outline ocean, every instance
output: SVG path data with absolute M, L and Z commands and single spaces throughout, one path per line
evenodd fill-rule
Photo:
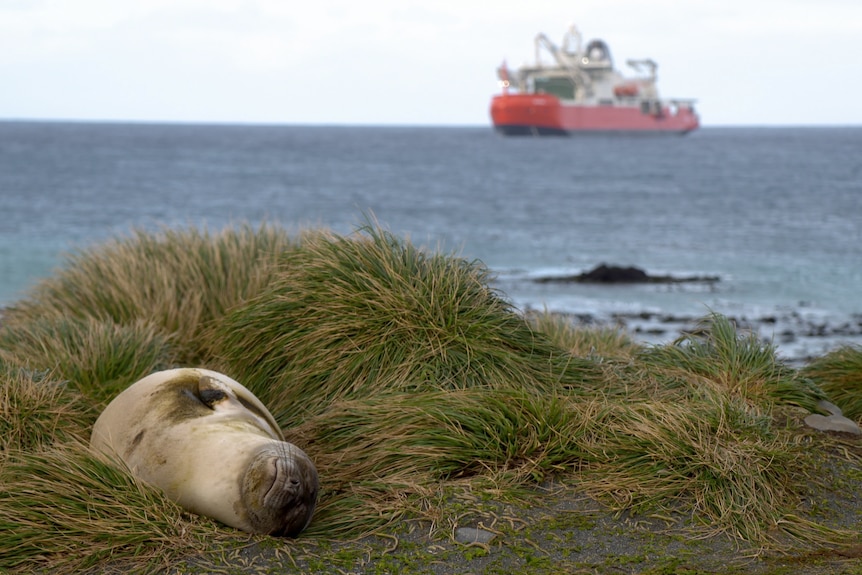
M 10 305 L 63 262 L 63 253 L 92 246 L 137 229 L 197 226 L 214 230 L 244 222 L 272 222 L 293 230 L 323 226 L 347 235 L 371 220 L 414 243 L 485 263 L 495 275 L 494 285 L 520 310 L 547 310 L 570 314 L 580 324 L 619 325 L 647 343 L 665 343 L 711 311 L 723 313 L 775 343 L 782 357 L 798 362 L 846 343 L 862 345 L 862 128 L 703 128 L 685 137 L 601 136 L 562 138 L 504 138 L 487 127 L 390 127 L 140 124 L 6 121 L 0 125 L 0 304 Z M 716 276 L 720 281 L 661 284 L 609 285 L 536 281 L 583 273 L 601 264 L 639 267 L 651 275 Z

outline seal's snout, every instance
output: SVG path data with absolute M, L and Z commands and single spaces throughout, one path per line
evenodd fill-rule
M 304 452 L 295 446 L 286 443 L 273 450 L 271 446 L 259 455 L 250 466 L 246 474 L 246 493 L 256 492 L 254 500 L 246 502 L 255 531 L 278 536 L 294 536 L 299 534 L 310 522 L 317 500 L 319 488 L 319 479 L 315 466 Z
M 317 480 L 316 470 L 307 457 L 296 457 L 290 458 L 282 456 L 272 458 L 273 474 L 273 482 L 265 497 L 267 504 L 280 505 L 282 501 L 294 497 L 302 496 L 301 492 L 305 486 L 316 486 Z

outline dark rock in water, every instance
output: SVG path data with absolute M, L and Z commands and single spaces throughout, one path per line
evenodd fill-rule
M 580 274 L 579 280 L 583 282 L 610 283 L 637 283 L 648 282 L 650 278 L 644 270 L 631 266 L 627 267 L 615 266 L 610 266 L 602 264 L 588 272 Z
M 558 282 L 565 283 L 571 282 L 584 283 L 600 283 L 604 284 L 617 283 L 671 283 L 694 282 L 705 282 L 710 283 L 719 281 L 718 276 L 701 276 L 679 278 L 670 276 L 651 276 L 641 269 L 633 266 L 624 267 L 620 266 L 610 266 L 603 263 L 591 270 L 575 276 L 550 276 L 535 278 L 535 282 L 542 283 Z

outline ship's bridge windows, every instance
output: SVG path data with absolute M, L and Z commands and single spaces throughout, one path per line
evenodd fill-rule
M 546 77 L 542 78 L 534 78 L 535 93 L 545 93 L 553 95 L 559 98 L 569 100 L 574 99 L 574 84 L 570 78 L 560 77 Z

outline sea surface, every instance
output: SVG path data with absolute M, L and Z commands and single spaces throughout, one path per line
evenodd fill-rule
M 862 344 L 862 128 L 705 128 L 684 137 L 593 136 L 582 138 L 505 138 L 484 127 L 370 127 L 8 122 L 0 123 L 0 306 L 10 305 L 63 262 L 63 253 L 92 246 L 140 228 L 204 226 L 213 231 L 242 222 L 272 222 L 293 230 L 323 226 L 348 235 L 373 218 L 389 230 L 418 244 L 484 262 L 496 275 L 495 284 L 519 309 L 563 311 L 582 323 L 620 325 L 649 344 L 669 341 L 710 311 L 726 314 L 775 343 L 783 357 L 796 361 L 823 353 L 843 343 Z M 653 275 L 718 277 L 720 281 L 618 286 L 535 281 L 585 272 L 600 264 L 635 266 Z

